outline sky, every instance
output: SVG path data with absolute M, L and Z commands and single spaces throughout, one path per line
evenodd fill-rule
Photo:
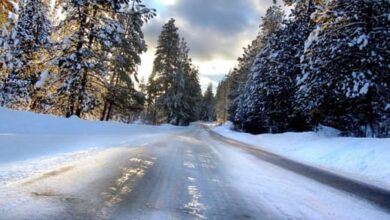
M 148 52 L 142 55 L 142 64 L 139 70 L 141 78 L 144 77 L 146 81 L 152 71 L 154 57 L 158 36 L 160 34 L 162 26 L 171 18 L 176 19 L 176 25 L 179 29 L 179 34 L 186 39 L 190 48 L 190 54 L 194 64 L 200 69 L 200 81 L 201 85 L 204 90 L 210 82 L 216 87 L 219 81 L 236 65 L 238 57 L 242 55 L 244 47 L 250 43 L 257 35 L 261 18 L 265 13 L 267 8 L 272 5 L 273 0 L 151 0 L 143 2 L 148 6 L 157 10 L 157 16 L 146 24 L 143 28 L 148 46 Z

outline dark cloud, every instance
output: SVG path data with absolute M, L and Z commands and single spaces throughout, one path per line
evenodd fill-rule
M 180 29 L 181 34 L 185 37 L 188 42 L 191 49 L 191 54 L 195 59 L 204 60 L 209 60 L 215 57 L 226 59 L 236 59 L 242 51 L 241 48 L 245 45 L 241 45 L 247 38 L 251 38 L 255 36 L 257 31 L 257 25 L 248 25 L 247 28 L 249 27 L 249 32 L 248 30 L 229 35 L 224 33 L 219 32 L 216 30 L 208 28 L 196 26 L 191 27 L 185 27 Z M 250 35 L 249 37 L 246 35 Z
M 157 44 L 157 40 L 159 35 L 161 31 L 162 25 L 166 22 L 155 19 L 153 20 L 152 20 L 144 26 L 143 30 L 145 35 L 145 38 L 149 48 L 155 48 Z
M 258 15 L 256 9 L 252 5 L 250 0 L 181 0 L 169 8 L 177 17 L 185 18 L 191 25 L 205 27 L 212 29 L 224 34 L 235 34 L 246 29 L 251 20 Z
M 186 40 L 191 49 L 191 55 L 195 61 L 201 61 L 217 59 L 235 60 L 242 52 L 242 47 L 246 46 L 244 42 L 250 42 L 257 35 L 260 19 L 266 8 L 272 4 L 272 0 L 176 0 L 176 4 L 167 6 L 162 10 L 158 11 L 159 17 L 154 19 L 146 25 L 144 29 L 149 48 L 156 46 L 157 40 L 163 24 L 167 22 L 170 18 L 175 18 L 181 34 Z

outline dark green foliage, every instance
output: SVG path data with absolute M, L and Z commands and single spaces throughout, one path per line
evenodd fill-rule
M 19 2 L 19 17 L 8 39 L 4 39 L 7 45 L 5 53 L 3 56 L 8 69 L 8 74 L 3 86 L 2 91 L 3 97 L 0 97 L 0 104 L 10 107 L 29 109 L 32 99 L 34 98 L 35 84 L 38 80 L 41 74 L 41 70 L 38 66 L 38 63 L 45 57 L 42 55 L 38 58 L 37 54 L 43 50 L 48 48 L 50 44 L 50 36 L 52 27 L 48 17 L 47 6 L 40 0 L 23 0 Z
M 390 113 L 388 108 L 389 98 L 390 66 L 389 46 L 390 34 L 390 23 L 388 19 L 390 2 L 382 0 L 375 1 L 361 0 L 351 1 L 333 1 L 323 10 L 318 12 L 315 18 L 317 30 L 312 33 L 312 39 L 307 42 L 302 74 L 299 80 L 300 89 L 296 95 L 300 110 L 311 114 L 306 116 L 313 125 L 320 124 L 334 127 L 354 136 L 373 136 L 384 137 L 389 135 L 389 123 Z
M 204 94 L 202 102 L 201 114 L 200 119 L 204 121 L 211 122 L 215 121 L 216 119 L 216 103 L 213 91 L 213 87 L 211 83 L 210 83 L 205 93 Z
M 189 125 L 190 122 L 198 120 L 199 114 L 199 107 L 201 99 L 201 93 L 198 76 L 198 72 L 192 65 L 189 56 L 189 50 L 185 41 L 179 37 L 178 29 L 175 25 L 175 20 L 171 19 L 168 23 L 164 25 L 158 40 L 158 44 L 154 64 L 153 72 L 149 79 L 148 92 L 148 111 L 149 119 L 154 123 L 170 123 L 174 125 Z
M 390 2 L 383 0 L 372 1 L 366 0 L 340 1 L 336 0 L 330 2 L 318 0 L 284 1 L 288 6 L 294 6 L 290 18 L 280 22 L 276 6 L 271 7 L 263 21 L 258 41 L 260 46 L 253 61 L 253 47 L 249 47 L 239 61 L 239 66 L 233 70 L 219 86 L 217 96 L 217 109 L 218 119 L 224 121 L 226 105 L 229 106 L 229 119 L 233 121 L 236 129 L 254 133 L 258 133 L 312 130 L 320 124 L 337 128 L 345 134 L 353 136 L 389 137 L 390 109 L 389 90 L 390 74 L 390 58 L 388 42 L 390 37 L 389 16 Z

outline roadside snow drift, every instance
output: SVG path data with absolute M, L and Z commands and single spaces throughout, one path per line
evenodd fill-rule
M 158 126 L 132 125 L 110 122 L 98 122 L 82 120 L 78 118 L 71 118 L 69 119 L 46 115 L 24 112 L 15 111 L 3 108 L 0 108 L 0 182 L 20 179 L 50 167 L 85 157 L 97 149 L 118 146 L 135 146 L 149 142 L 152 139 L 168 133 L 183 131 L 183 128 L 177 128 L 168 125 Z
M 325 169 L 371 184 L 390 189 L 390 138 L 385 139 L 367 138 L 358 138 L 338 137 L 330 128 L 320 132 L 287 133 L 281 134 L 269 134 L 253 135 L 245 133 L 235 132 L 230 129 L 232 123 L 226 123 L 225 125 L 212 129 L 216 132 L 226 137 L 234 139 L 251 145 L 263 150 L 287 157 L 288 158 Z

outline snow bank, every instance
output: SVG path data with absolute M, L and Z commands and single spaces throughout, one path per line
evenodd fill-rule
M 25 112 L 21 112 L 0 108 L 0 177 L 1 175 L 1 168 L 7 163 L 12 163 L 16 161 L 29 160 L 61 154 L 71 153 L 79 151 L 87 151 L 98 148 L 123 145 L 130 146 L 135 146 L 153 138 L 157 138 L 159 134 L 165 134 L 171 132 L 176 132 L 183 131 L 183 128 L 178 128 L 168 125 L 160 126 L 132 125 L 110 122 L 103 122 L 87 121 L 74 118 L 69 119 L 46 115 Z
M 82 120 L 76 117 L 69 118 L 55 117 L 55 116 L 10 110 L 5 108 L 0 108 L 0 135 L 17 134 L 62 134 L 72 134 L 70 135 L 79 134 L 108 134 L 129 134 L 129 132 L 141 132 L 147 130 L 156 131 L 162 128 L 169 129 L 177 129 L 176 127 L 168 125 L 163 125 L 157 130 L 155 126 L 139 125 L 131 125 L 113 122 L 102 122 Z
M 232 131 L 230 128 L 232 124 L 228 123 L 224 125 L 213 129 L 216 132 L 224 136 L 255 146 L 261 149 L 299 161 L 307 164 L 336 172 L 358 180 L 390 189 L 390 138 L 385 139 L 365 138 L 352 138 L 332 136 L 335 132 L 325 128 L 325 132 L 316 133 L 314 132 L 294 133 L 254 135 Z
M 357 199 L 331 187 L 320 183 L 290 171 L 282 169 L 277 166 L 258 159 L 249 154 L 244 153 L 238 149 L 230 148 L 223 148 L 217 143 L 216 148 L 222 150 L 223 160 L 228 168 L 232 184 L 245 199 L 253 206 L 260 203 L 263 210 L 275 210 L 276 216 L 267 216 L 265 212 L 261 219 L 308 219 L 312 220 L 339 219 L 345 219 L 362 220 L 373 219 L 377 220 L 382 219 L 389 219 L 389 214 L 382 211 L 367 202 L 363 200 Z

